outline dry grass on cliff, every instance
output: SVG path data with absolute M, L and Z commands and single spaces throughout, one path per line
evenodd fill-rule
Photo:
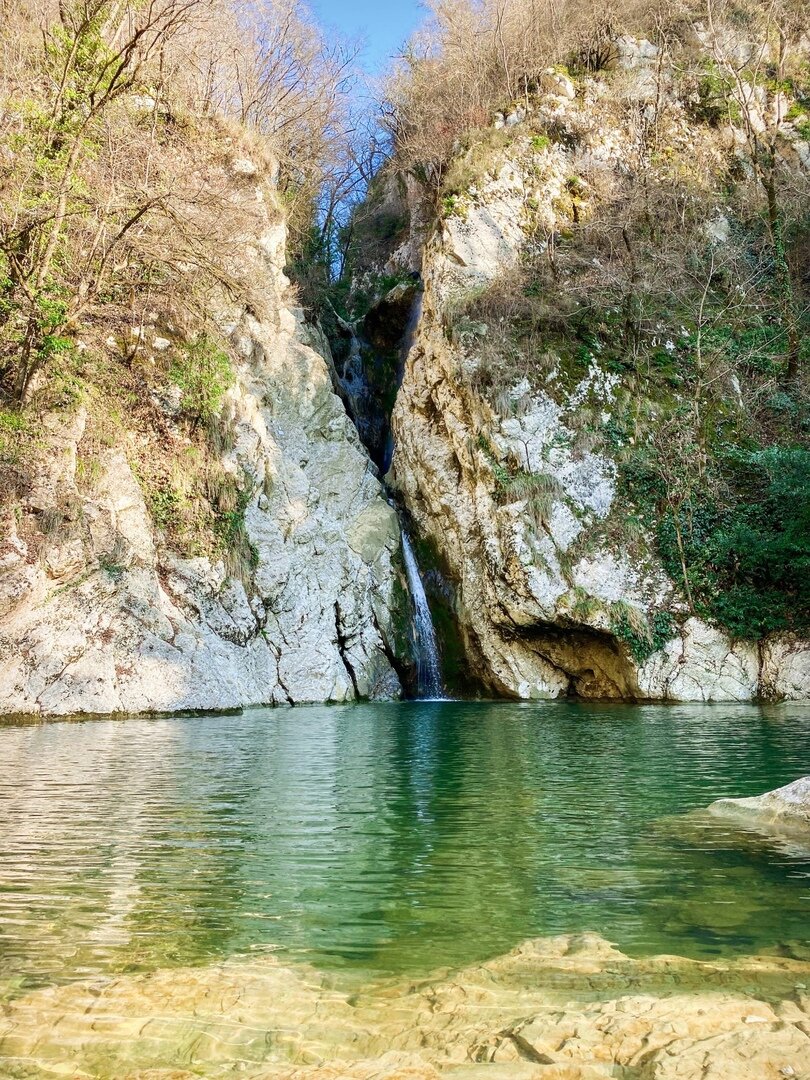
M 803 145 L 810 137 L 810 70 L 800 35 L 810 27 L 810 15 L 804 6 L 750 4 L 740 21 L 729 20 L 729 7 L 711 4 L 708 28 L 692 24 L 696 40 L 667 41 L 659 63 L 575 78 L 564 101 L 538 93 L 501 156 L 512 160 L 527 188 L 522 261 L 485 286 L 456 299 L 445 328 L 461 354 L 460 377 L 502 417 L 518 415 L 515 388 L 521 381 L 563 404 L 573 453 L 600 452 L 615 461 L 622 499 L 609 524 L 628 545 L 632 529 L 642 528 L 690 611 L 745 640 L 787 630 L 805 633 L 810 619 L 807 512 L 810 483 L 810 182 Z M 460 197 L 470 206 L 487 199 L 487 189 Z M 438 174 L 445 186 L 459 171 L 453 167 Z M 619 145 L 614 159 L 593 152 Z M 544 202 L 543 191 L 561 188 L 559 195 Z M 528 147 L 539 142 L 540 160 Z
M 19 5 L 3 0 L 3 45 L 0 49 L 0 131 L 3 167 L 0 200 L 0 394 L 8 401 L 25 401 L 33 378 L 97 325 L 108 323 L 112 331 L 138 320 L 137 307 L 162 296 L 190 322 L 206 320 L 206 294 L 213 285 L 241 295 L 251 305 L 250 276 L 239 274 L 238 252 L 248 230 L 226 159 L 247 154 L 283 187 L 288 205 L 299 194 L 307 208 L 329 152 L 337 96 L 331 80 L 340 76 L 341 63 L 292 0 L 265 0 L 252 6 L 226 0 L 157 0 L 147 6 L 103 0 L 27 0 Z
M 222 324 L 233 324 L 246 309 L 261 317 L 275 292 L 257 247 L 270 226 L 292 216 L 304 223 L 325 170 L 331 168 L 347 90 L 340 84 L 350 54 L 339 41 L 326 42 L 298 0 L 155 0 L 147 5 L 120 0 L 0 0 L 0 500 L 5 510 L 24 499 L 47 439 L 42 417 L 84 407 L 90 419 L 79 453 L 86 483 L 92 483 L 95 458 L 111 445 L 124 447 L 143 487 L 156 523 L 174 545 L 187 553 L 240 552 L 243 491 L 219 460 L 229 432 L 222 406 L 233 376 Z
M 459 139 L 491 123 L 493 112 L 529 102 L 547 69 L 560 65 L 579 75 L 612 70 L 618 58 L 618 40 L 624 35 L 648 38 L 666 50 L 696 41 L 709 27 L 734 40 L 742 35 L 755 42 L 780 38 L 788 48 L 798 43 L 808 26 L 805 0 L 543 0 L 431 0 L 432 19 L 413 38 L 384 86 L 383 117 L 394 143 L 396 160 L 403 168 L 414 168 L 437 184 L 454 157 Z

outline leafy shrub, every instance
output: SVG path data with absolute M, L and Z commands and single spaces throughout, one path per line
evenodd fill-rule
M 0 435 L 23 432 L 28 431 L 28 420 L 19 412 L 4 410 L 0 410 Z
M 669 612 L 659 611 L 654 613 L 650 621 L 642 611 L 626 603 L 620 602 L 613 605 L 611 625 L 616 636 L 627 645 L 632 656 L 639 665 L 643 665 L 652 654 L 662 648 L 675 634 L 675 623 Z
M 35 440 L 33 436 L 31 422 L 23 413 L 15 411 L 0 410 L 0 506 L 7 499 L 14 498 L 27 488 L 35 463 L 34 456 Z
M 173 363 L 169 373 L 170 380 L 182 390 L 181 407 L 186 415 L 196 422 L 209 423 L 218 415 L 225 394 L 235 381 L 229 355 L 206 335 L 200 335 L 195 341 L 185 347 L 182 353 Z
M 246 580 L 258 564 L 258 551 L 249 538 L 245 523 L 245 512 L 253 496 L 255 489 L 244 476 L 240 488 L 234 478 L 219 497 L 220 508 L 214 527 L 229 574 Z
M 693 490 L 678 510 L 666 509 L 657 529 L 660 549 L 668 572 L 681 586 L 690 588 L 698 613 L 723 625 L 736 637 L 755 639 L 772 632 L 791 630 L 805 633 L 810 627 L 810 450 L 774 447 L 764 450 L 732 452 L 722 464 L 734 496 L 724 505 L 712 495 Z M 685 558 L 681 561 L 679 535 Z M 688 581 L 684 581 L 684 562 Z
M 180 494 L 173 486 L 165 485 L 148 492 L 148 508 L 151 516 L 157 527 L 165 531 L 171 529 L 176 523 L 178 519 L 182 500 Z
M 734 82 L 731 76 L 721 69 L 714 60 L 706 60 L 696 85 L 696 100 L 692 101 L 690 111 L 694 118 L 714 126 L 718 125 L 726 121 L 739 122 L 741 118 L 740 107 L 734 95 Z

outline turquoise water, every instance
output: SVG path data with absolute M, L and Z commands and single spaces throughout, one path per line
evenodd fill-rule
M 239 716 L 69 722 L 0 726 L 0 979 L 20 987 L 112 971 L 136 971 L 276 948 L 322 967 L 401 975 L 469 963 L 506 951 L 529 936 L 590 929 L 599 932 L 633 955 L 665 951 L 697 956 L 761 950 L 806 953 L 810 940 L 810 856 L 784 843 L 742 836 L 720 821 L 704 824 L 676 818 L 721 796 L 756 794 L 810 772 L 810 710 L 804 707 L 415 703 L 252 711 Z

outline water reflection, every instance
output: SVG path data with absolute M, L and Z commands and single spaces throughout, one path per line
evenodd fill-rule
M 737 706 L 643 707 L 545 704 L 413 703 L 250 712 L 243 716 L 69 723 L 0 727 L 0 951 L 4 977 L 16 982 L 47 981 L 107 970 L 139 970 L 264 948 L 285 948 L 321 964 L 352 965 L 394 973 L 467 963 L 507 950 L 526 936 L 593 928 L 633 953 L 669 951 L 692 955 L 776 947 L 802 950 L 806 942 L 810 898 L 810 860 L 798 850 L 739 834 L 722 822 L 698 824 L 673 818 L 724 795 L 751 795 L 795 778 L 810 768 L 810 718 L 802 708 Z

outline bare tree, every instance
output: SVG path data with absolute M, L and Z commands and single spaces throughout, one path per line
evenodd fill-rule
M 787 344 L 785 370 L 788 379 L 794 380 L 798 373 L 801 347 L 801 325 L 799 291 L 787 253 L 786 236 L 795 189 L 786 175 L 785 157 L 781 150 L 781 129 L 787 109 L 787 99 L 784 90 L 788 74 L 787 67 L 790 45 L 795 46 L 807 28 L 810 20 L 792 0 L 769 0 L 753 6 L 751 23 L 743 33 L 734 30 L 724 0 L 707 0 L 708 44 L 712 55 L 731 85 L 741 126 L 745 136 L 750 164 L 764 198 L 768 233 L 773 259 L 777 299 Z M 806 199 L 809 188 L 799 196 Z
M 345 144 L 353 122 L 348 107 L 354 49 L 340 42 L 327 43 L 297 0 L 24 0 L 19 4 L 0 0 L 5 33 L 0 36 L 0 283 L 0 392 L 17 401 L 25 397 L 33 377 L 56 353 L 68 351 L 82 321 L 92 317 L 102 295 L 115 306 L 127 290 L 131 300 L 159 280 L 189 286 L 198 273 L 227 282 L 227 223 L 233 223 L 233 201 L 218 177 L 190 166 L 185 174 L 177 168 L 184 144 L 174 136 L 188 117 L 222 118 L 269 148 L 278 165 L 276 180 L 293 226 L 302 233 L 322 205 L 330 222 L 355 185 Z

